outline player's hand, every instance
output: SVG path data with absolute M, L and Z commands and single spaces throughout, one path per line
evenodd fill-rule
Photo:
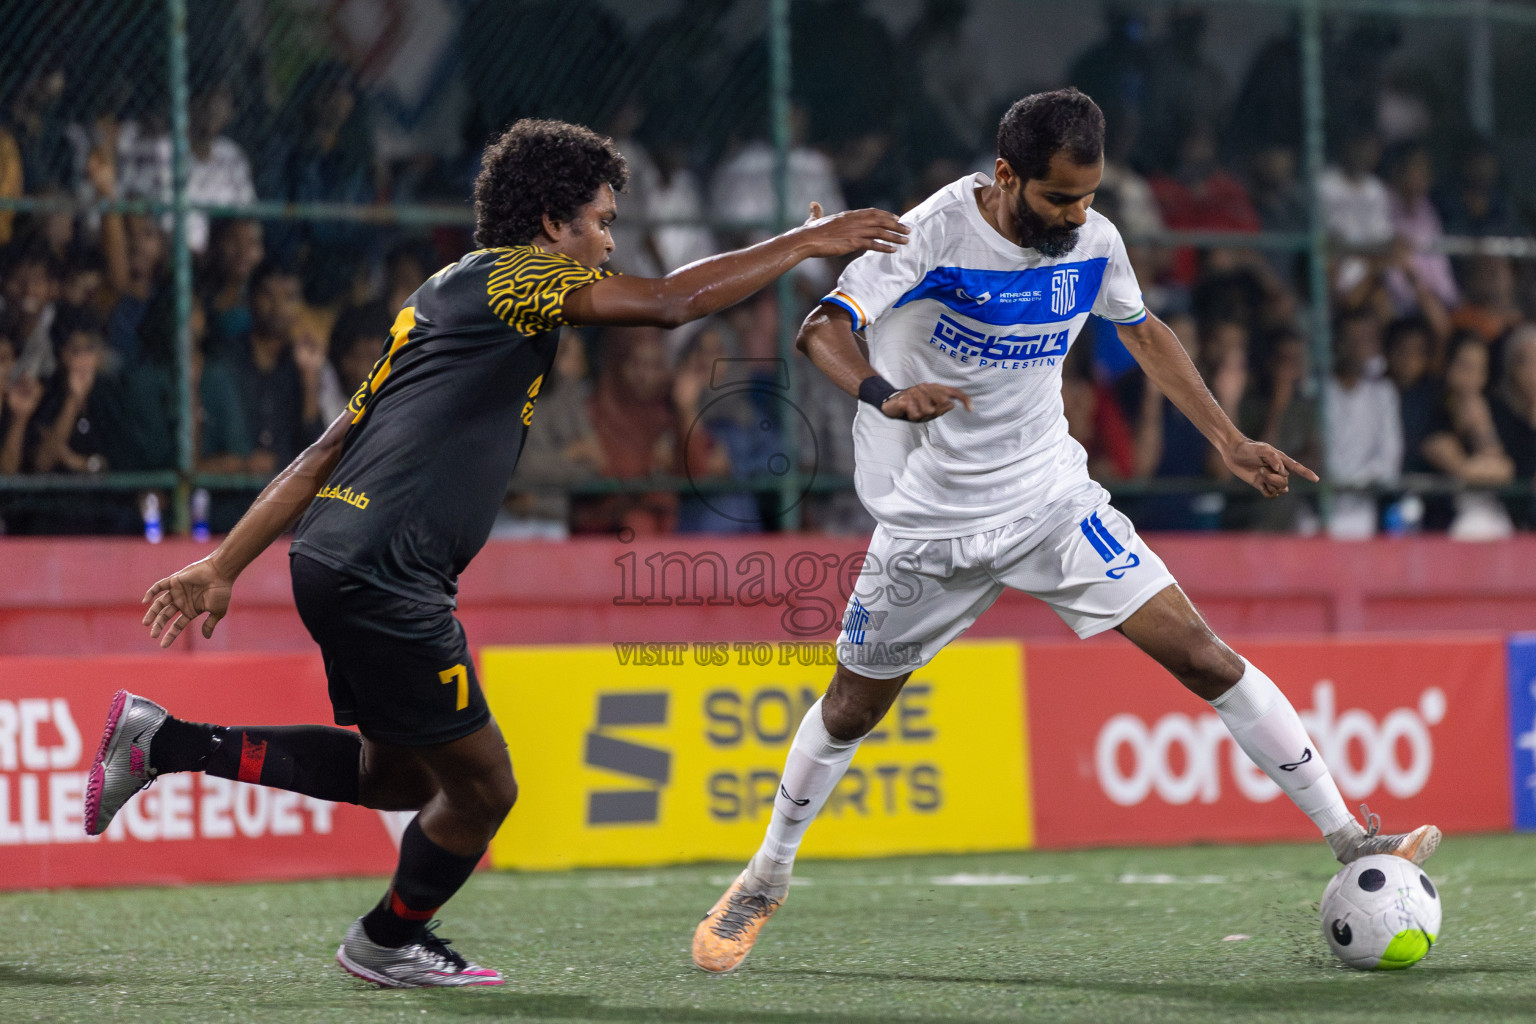
M 1313 482 L 1318 482 L 1318 477 L 1313 471 L 1267 443 L 1245 439 L 1223 454 L 1224 463 L 1233 474 L 1256 488 L 1267 497 L 1275 497 L 1288 492 L 1290 475 L 1294 473 Z
M 86 176 L 96 193 L 99 199 L 115 199 L 117 174 L 115 158 L 115 128 L 112 141 L 104 140 L 88 153 L 86 163 Z
M 216 625 L 227 612 L 231 597 L 233 581 L 222 576 L 214 567 L 210 559 L 205 558 L 154 584 L 145 594 L 142 602 L 150 605 L 142 621 L 150 630 L 151 637 L 160 639 L 160 648 L 168 648 L 187 625 L 205 612 L 208 616 L 202 627 L 204 638 L 211 638 Z
M 809 257 L 832 257 L 865 250 L 894 253 L 896 245 L 906 244 L 910 229 L 891 213 L 874 209 L 855 210 L 824 217 L 819 202 L 810 204 L 810 217 L 796 230 L 807 248 Z
M 294 334 L 291 349 L 295 364 L 306 387 L 318 386 L 327 358 L 327 346 L 325 340 L 307 324 L 301 326 Z
M 10 410 L 15 421 L 25 423 L 38 409 L 44 394 L 44 388 L 36 377 L 29 374 L 21 377 L 11 384 L 5 395 L 5 404 Z
M 918 422 L 925 422 L 949 412 L 958 402 L 969 412 L 972 408 L 971 399 L 964 391 L 950 386 L 933 383 L 921 383 L 898 391 L 885 401 L 880 411 L 889 418 Z

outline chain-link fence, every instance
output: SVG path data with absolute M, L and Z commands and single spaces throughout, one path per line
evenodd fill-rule
M 1527 54 L 1536 42 L 1536 9 L 1523 4 L 1330 0 L 1175 3 L 955 0 L 889 5 L 846 0 L 521 0 L 447 0 L 401 5 L 313 0 L 165 0 L 37 5 L 5 1 L 0 22 L 0 240 L 4 245 L 0 362 L 0 516 L 9 532 L 133 532 L 163 514 L 166 529 L 227 528 L 259 487 L 321 429 L 377 355 L 398 306 L 435 269 L 473 247 L 469 193 L 485 139 L 519 116 L 555 117 L 589 124 L 619 140 L 634 174 L 621 208 L 614 265 L 632 274 L 656 275 L 802 218 L 807 202 L 904 210 L 966 173 L 990 170 L 994 126 L 1009 100 L 1070 83 L 1098 99 L 1108 118 L 1107 175 L 1096 205 L 1121 227 L 1151 309 L 1175 327 L 1233 420 L 1324 472 L 1324 484 L 1266 504 L 1226 481 L 1198 433 L 1154 391 L 1105 323 L 1092 320 L 1065 367 L 1064 408 L 1094 472 L 1144 528 L 1314 528 L 1331 519 L 1345 532 L 1424 524 L 1494 532 L 1527 522 L 1536 398 L 1520 381 L 1536 289 L 1528 230 L 1536 129 Z M 837 267 L 814 267 L 724 315 L 682 332 L 573 332 L 565 343 L 566 399 L 544 403 L 501 521 L 506 535 L 642 529 L 867 528 L 852 492 L 851 403 L 790 351 L 794 325 L 833 281 Z M 617 384 L 627 362 L 658 351 L 671 369 L 663 391 L 641 396 Z M 603 440 L 648 431 L 645 457 L 619 457 Z M 691 418 L 645 415 L 692 390 Z M 696 431 L 708 436 L 708 462 L 679 461 Z

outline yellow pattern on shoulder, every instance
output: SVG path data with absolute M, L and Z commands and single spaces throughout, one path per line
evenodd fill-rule
M 565 325 L 561 309 L 568 292 L 611 276 L 611 272 L 586 266 L 567 256 L 548 252 L 535 245 L 509 247 L 495 262 L 489 276 L 487 287 L 489 305 L 498 318 L 523 335 L 532 336 Z

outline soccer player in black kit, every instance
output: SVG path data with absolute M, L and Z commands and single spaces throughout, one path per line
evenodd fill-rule
M 85 831 L 100 835 L 127 799 L 165 772 L 196 771 L 378 809 L 420 811 L 403 833 L 397 869 L 381 902 L 351 926 L 336 956 L 342 967 L 365 980 L 392 987 L 501 985 L 501 974 L 466 960 L 430 929 L 432 915 L 465 883 L 518 796 L 508 750 L 480 689 L 463 628 L 454 616 L 457 577 L 484 544 L 520 452 L 562 326 L 606 324 L 679 325 L 746 298 L 805 259 L 893 248 L 907 232 L 892 214 L 868 209 L 823 218 L 814 204 L 807 223 L 755 246 L 696 262 L 658 280 L 619 276 L 601 269 L 614 246 L 609 231 L 629 171 L 611 141 L 577 125 L 524 119 L 489 144 L 475 186 L 476 250 L 435 274 L 413 294 L 395 320 L 387 348 L 343 415 L 267 486 L 217 550 L 149 588 L 144 622 L 163 648 L 205 612 L 204 637 L 227 612 L 238 573 L 297 521 L 290 553 L 295 605 L 324 658 L 335 721 L 359 731 L 319 726 L 229 727 L 180 721 L 146 698 L 118 691 L 87 784 Z

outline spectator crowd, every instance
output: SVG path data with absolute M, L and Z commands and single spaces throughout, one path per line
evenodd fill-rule
M 1324 472 L 1334 489 L 1327 524 L 1340 537 L 1425 528 L 1481 539 L 1529 527 L 1536 466 L 1536 282 L 1532 262 L 1484 251 L 1449 257 L 1444 237 L 1523 237 L 1530 233 L 1494 141 L 1451 130 L 1387 74 L 1397 39 L 1376 21 L 1336 26 L 1328 50 L 1328 163 L 1315 194 L 1328 235 L 1332 351 L 1327 366 L 1313 367 L 1305 260 L 1293 249 L 1227 243 L 1199 248 L 1163 244 L 1164 231 L 1305 232 L 1310 204 L 1298 171 L 1301 146 L 1299 48 L 1288 33 L 1263 46 L 1235 86 L 1209 56 L 1203 7 L 1172 7 L 1155 34 L 1133 6 L 1110 5 L 1102 39 L 1071 60 L 1066 82 L 1029 82 L 1027 90 L 1073 83 L 1098 100 L 1109 121 L 1104 180 L 1094 206 L 1120 226 L 1151 310 L 1172 327 L 1239 428 Z M 421 280 L 471 247 L 465 229 L 382 227 L 356 219 L 254 219 L 217 210 L 261 200 L 351 204 L 466 199 L 478 153 L 382 155 L 365 82 L 347 63 L 318 59 L 294 74 L 280 100 L 248 85 L 260 48 L 194 76 L 188 123 L 190 200 L 187 242 L 194 259 L 190 370 L 192 469 L 215 478 L 214 529 L 228 528 L 252 493 L 336 417 L 386 346 L 394 315 Z M 43 54 L 0 100 L 0 196 L 79 200 L 46 213 L 0 213 L 0 476 L 176 469 L 181 429 L 169 215 L 98 211 L 98 200 L 170 200 L 172 147 L 166 120 L 113 73 Z M 836 479 L 850 476 L 853 403 L 808 366 L 778 359 L 781 317 L 796 321 L 834 282 L 838 265 L 804 266 L 793 277 L 794 309 L 782 310 L 773 288 L 711 319 L 678 329 L 566 330 L 496 531 L 503 536 L 769 530 L 794 506 L 809 528 L 856 532 L 872 525 L 850 493 L 785 491 L 790 470 Z M 592 0 L 470 4 L 464 16 L 465 138 L 479 141 L 518 115 L 562 116 L 592 124 L 617 139 L 633 175 L 616 230 L 615 268 L 652 276 L 765 235 L 778 207 L 766 121 L 766 44 L 727 47 L 721 33 L 734 3 L 694 2 L 637 32 Z M 990 126 L 1013 95 L 981 96 L 953 73 L 970 10 L 965 0 L 928 0 L 905 33 L 896 33 L 861 0 L 804 0 L 794 5 L 789 208 L 910 207 L 962 174 L 992 169 Z M 1224 486 L 1219 457 L 1145 378 L 1106 323 L 1091 319 L 1063 366 L 1063 409 L 1097 479 L 1126 491 L 1120 503 L 1142 529 L 1320 529 L 1314 496 L 1298 493 L 1267 503 Z M 88 498 L 0 492 L 6 533 L 139 530 L 139 496 L 103 491 Z M 560 52 L 596 53 L 636 72 L 630 88 L 584 88 L 544 60 L 540 33 L 560 35 Z M 532 54 L 509 75 L 497 51 Z M 884 68 L 916 69 L 894 85 Z

